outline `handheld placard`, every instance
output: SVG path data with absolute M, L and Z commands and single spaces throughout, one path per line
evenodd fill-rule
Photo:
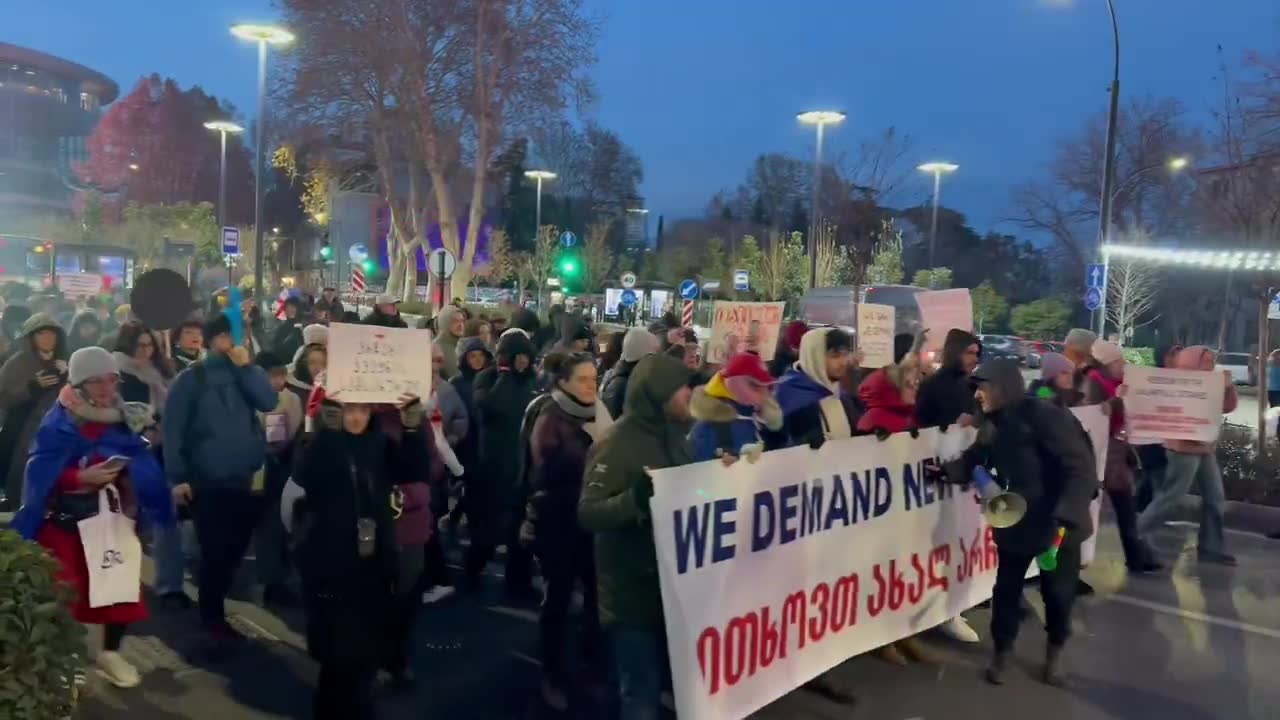
M 233 343 L 238 346 L 242 343 L 243 333 L 243 318 L 241 310 L 241 305 L 242 299 L 240 289 L 235 286 L 228 287 L 228 305 L 224 311 L 228 317 L 232 333 Z

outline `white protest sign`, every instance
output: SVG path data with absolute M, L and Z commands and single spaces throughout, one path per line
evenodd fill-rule
M 895 310 L 894 306 L 867 303 L 857 304 L 857 324 L 858 348 L 863 355 L 861 367 L 878 369 L 894 363 L 894 346 Z
M 96 295 L 103 290 L 103 279 L 101 275 L 96 273 L 68 273 L 57 275 L 57 282 L 59 289 L 67 296 L 89 296 Z
M 1130 439 L 1189 440 L 1212 442 L 1218 438 L 1223 420 L 1225 381 L 1222 371 L 1199 371 L 1130 366 L 1125 369 L 1126 393 L 1124 397 L 1125 413 Z
M 431 367 L 432 337 L 429 330 L 335 323 L 330 326 L 325 387 L 327 393 L 344 402 L 375 403 L 395 403 L 404 393 L 411 393 L 421 398 L 428 398 L 431 390 L 432 371 Z
M 1110 440 L 1110 424 L 1109 417 L 1104 415 L 1099 404 L 1081 407 L 1072 408 L 1072 412 L 1084 428 L 1089 437 L 1095 457 L 1097 479 L 1100 485 L 1105 474 L 1106 456 Z M 1095 557 L 1102 499 L 1102 492 L 1090 503 L 1090 511 L 1094 532 L 1081 546 L 1082 565 L 1088 566 Z
M 940 624 L 990 597 L 995 577 L 997 549 L 971 492 L 924 481 L 922 462 L 936 452 L 939 430 L 922 430 L 917 439 L 901 432 L 882 442 L 870 436 L 830 441 L 817 450 L 800 447 L 764 453 L 757 463 L 739 462 L 727 468 L 715 461 L 654 471 L 651 509 L 678 717 L 693 719 L 742 718 L 848 658 Z
M 947 333 L 953 329 L 959 329 L 969 332 L 973 331 L 973 317 L 972 302 L 968 288 L 957 288 L 944 290 L 919 292 L 914 296 L 920 311 L 922 328 L 928 331 L 925 350 L 938 350 L 942 348 Z
M 750 351 L 756 352 L 766 362 L 773 358 L 780 332 L 785 302 L 745 302 L 715 301 L 713 309 L 712 333 L 708 349 L 708 363 L 721 364 L 730 356 L 739 352 Z

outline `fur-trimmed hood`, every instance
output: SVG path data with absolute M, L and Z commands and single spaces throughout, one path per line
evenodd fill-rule
M 690 402 L 690 411 L 694 419 L 698 421 L 716 423 L 726 423 L 741 419 L 754 419 L 767 428 L 776 431 L 781 429 L 783 422 L 782 411 L 776 399 L 770 395 L 758 412 L 748 406 L 739 404 L 727 397 L 717 397 L 708 392 L 708 386 L 702 386 L 694 389 Z

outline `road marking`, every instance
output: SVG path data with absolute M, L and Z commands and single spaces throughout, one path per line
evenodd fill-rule
M 1241 632 L 1280 640 L 1280 630 L 1260 626 L 1155 602 L 1150 601 L 1127 595 L 1119 594 L 1113 594 L 1104 598 L 1109 601 L 1146 609 L 1211 625 L 1236 630 Z

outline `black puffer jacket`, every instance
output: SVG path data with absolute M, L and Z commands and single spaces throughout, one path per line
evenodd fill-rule
M 602 388 L 600 401 L 604 403 L 612 418 L 617 419 L 621 417 L 629 381 L 637 363 L 628 361 L 620 361 L 611 371 Z
M 924 380 L 919 387 L 916 404 L 916 424 L 920 427 L 944 426 L 952 424 L 963 414 L 975 414 L 976 402 L 970 380 L 963 367 L 963 355 L 966 348 L 976 344 L 980 353 L 982 348 L 980 341 L 971 333 L 957 329 L 948 331 L 942 351 L 942 362 L 939 370 Z
M 472 351 L 483 351 L 491 362 L 492 357 L 479 337 L 469 337 L 461 339 L 458 349 L 458 363 L 459 373 L 448 381 L 456 391 L 466 410 L 468 419 L 468 431 L 461 441 L 454 448 L 456 456 L 463 467 L 479 467 L 482 428 L 474 396 L 474 383 L 482 371 L 473 370 L 466 361 L 466 355 Z
M 537 379 L 533 364 L 534 350 L 532 343 L 520 333 L 511 333 L 502 337 L 497 346 L 496 365 L 479 373 L 474 382 L 474 402 L 481 422 L 480 471 L 475 477 L 468 471 L 467 478 L 486 484 L 503 499 L 509 498 L 511 493 L 517 489 L 521 464 L 519 449 L 522 422 L 526 410 L 537 391 Z M 523 371 L 515 371 L 515 357 L 525 355 L 531 361 Z
M 1027 555 L 1038 554 L 1050 546 L 1060 526 L 1068 530 L 1063 542 L 1079 544 L 1094 533 L 1088 506 L 1100 487 L 1093 450 L 1086 432 L 1071 412 L 1050 402 L 1026 396 L 1020 369 L 1016 361 L 1004 359 L 985 363 L 975 372 L 992 394 L 997 408 L 979 418 L 978 442 L 965 454 L 965 477 L 970 477 L 973 465 L 980 464 L 994 469 L 1001 484 L 1027 501 L 1026 515 L 1015 525 L 994 531 L 996 544 Z

